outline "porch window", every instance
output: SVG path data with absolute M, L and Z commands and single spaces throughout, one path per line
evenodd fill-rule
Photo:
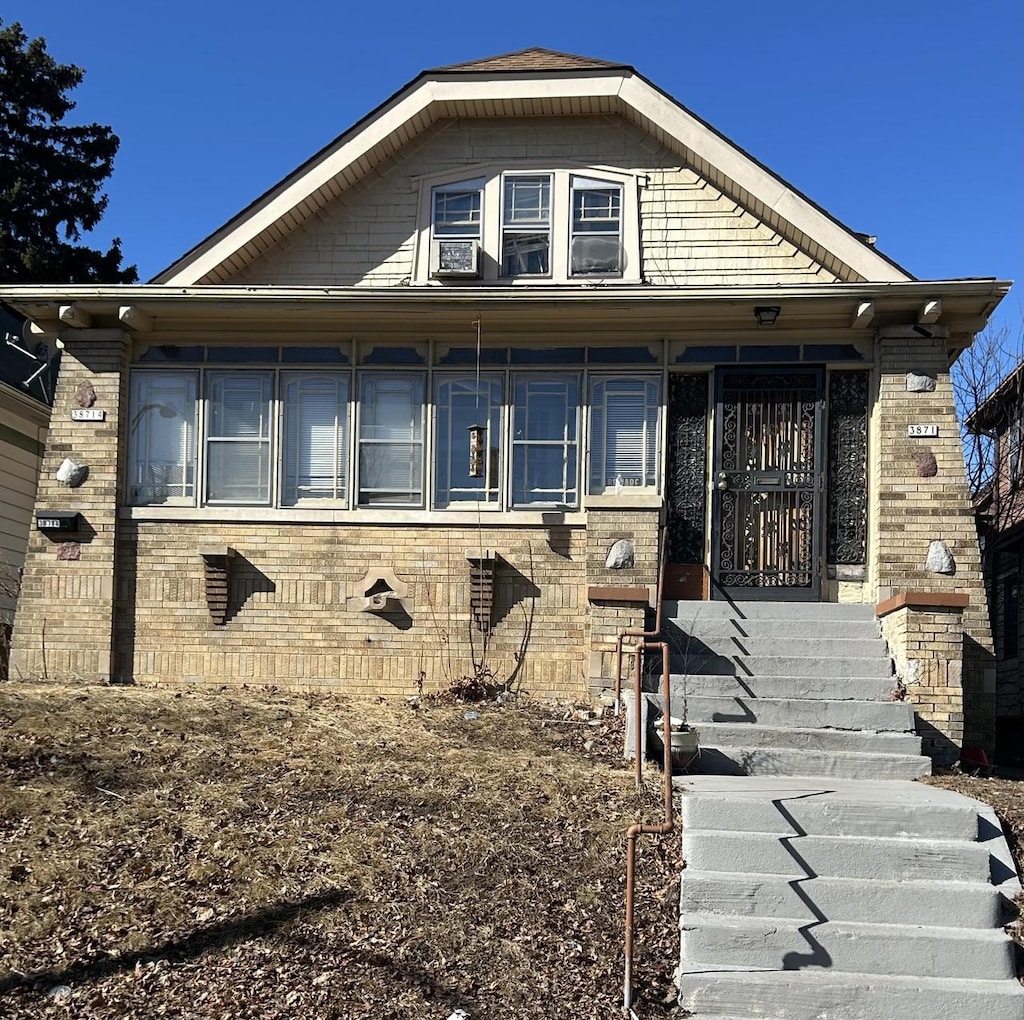
M 551 175 L 508 175 L 504 180 L 502 251 L 502 275 L 508 277 L 531 275 L 546 275 L 550 273 L 551 226 Z
M 517 374 L 513 377 L 514 400 L 513 419 L 512 506 L 575 506 L 578 500 L 578 426 L 580 380 L 579 375 Z
M 591 380 L 590 404 L 591 408 L 589 490 L 591 494 L 619 491 L 625 488 L 654 488 L 657 483 L 658 426 L 660 403 L 660 387 L 657 379 L 637 377 L 599 378 Z
M 490 373 L 483 375 L 440 376 L 435 379 L 435 436 L 434 440 L 435 486 L 434 506 L 440 509 L 461 502 L 483 503 L 496 506 L 499 498 L 501 431 L 502 375 Z M 474 426 L 483 426 L 483 447 L 478 472 L 471 477 L 470 428 Z
M 358 501 L 361 506 L 423 506 L 423 448 L 424 378 L 422 374 L 362 373 L 359 384 L 358 480 Z
M 282 393 L 284 405 L 284 436 L 282 505 L 291 506 L 315 500 L 329 500 L 343 505 L 347 503 L 349 378 L 347 373 L 284 373 L 282 377 Z
M 271 497 L 271 405 L 274 378 L 273 373 L 260 371 L 210 371 L 206 376 L 208 411 L 207 438 L 207 502 L 269 505 Z
M 191 503 L 195 498 L 197 379 L 196 372 L 160 372 L 136 372 L 132 377 L 130 401 L 128 472 L 128 499 L 131 504 Z

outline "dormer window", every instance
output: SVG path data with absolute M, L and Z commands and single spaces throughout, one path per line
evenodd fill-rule
M 473 177 L 436 176 L 421 182 L 421 210 L 414 283 L 454 283 L 480 280 L 493 283 L 568 283 L 590 279 L 610 279 L 632 283 L 640 283 L 639 230 L 639 190 L 646 179 L 624 171 L 590 167 L 584 172 L 543 167 L 479 168 Z

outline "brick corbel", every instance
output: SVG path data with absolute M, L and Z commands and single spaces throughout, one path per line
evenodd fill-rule
M 214 625 L 221 626 L 225 624 L 228 610 L 230 587 L 230 566 L 235 553 L 233 548 L 226 546 L 200 548 L 199 553 L 204 563 L 205 594 L 210 615 Z

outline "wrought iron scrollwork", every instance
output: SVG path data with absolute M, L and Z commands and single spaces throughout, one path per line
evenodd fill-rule
M 668 560 L 675 563 L 700 563 L 704 561 L 706 504 L 708 376 L 703 374 L 672 374 L 669 378 L 669 430 L 667 484 L 668 518 Z
M 864 371 L 831 372 L 829 383 L 829 457 L 827 507 L 828 526 L 827 537 L 827 562 L 838 565 L 865 564 L 867 553 L 867 455 L 868 373 Z

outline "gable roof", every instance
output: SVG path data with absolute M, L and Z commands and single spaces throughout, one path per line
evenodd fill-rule
M 909 281 L 913 277 L 851 230 L 630 67 L 537 48 L 425 71 L 153 279 L 154 283 L 182 286 L 223 283 L 438 121 L 455 118 L 554 115 L 619 115 L 651 134 L 712 183 L 844 280 L 883 282 Z

